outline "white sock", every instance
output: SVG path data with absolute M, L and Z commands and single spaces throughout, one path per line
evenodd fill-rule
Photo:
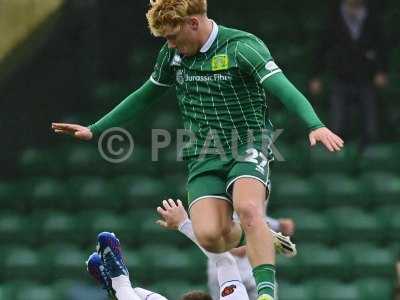
M 113 278 L 112 279 L 112 285 L 113 289 L 116 291 L 116 296 L 118 300 L 142 300 L 135 292 L 132 287 L 131 284 L 129 277 L 124 275 L 120 275 L 120 276 Z
M 147 290 L 142 288 L 136 287 L 138 288 L 134 288 L 135 293 L 139 296 L 141 300 L 169 300 L 164 297 L 158 294 Z
M 249 300 L 249 298 L 245 287 L 242 282 L 241 276 L 234 258 L 230 253 L 215 254 L 211 259 L 216 264 L 218 276 L 218 280 L 220 288 L 220 299 L 227 300 Z
M 200 246 L 194 234 L 192 225 L 191 221 L 187 218 L 179 227 L 179 231 L 181 232 L 193 241 L 204 253 L 209 259 L 211 261 L 216 264 L 218 276 L 218 281 L 220 288 L 220 299 L 227 300 L 249 300 L 249 298 L 245 287 L 242 282 L 240 274 L 235 260 L 233 256 L 228 252 L 217 254 L 208 252 Z

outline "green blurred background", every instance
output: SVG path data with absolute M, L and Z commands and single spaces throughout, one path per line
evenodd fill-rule
M 152 127 L 172 130 L 182 127 L 173 91 L 130 129 L 135 140 L 135 152 L 129 160 L 121 164 L 111 164 L 102 159 L 94 143 L 86 143 L 55 135 L 49 130 L 52 120 L 90 124 L 108 111 L 149 77 L 158 51 L 163 42 L 150 36 L 145 19 L 148 1 L 106 0 L 0 0 L 0 127 L 2 132 L 0 170 L 0 299 L 32 300 L 65 299 L 105 299 L 104 293 L 96 287 L 85 271 L 85 259 L 93 251 L 97 233 L 104 230 L 113 231 L 121 237 L 134 283 L 177 299 L 181 292 L 193 288 L 206 288 L 206 262 L 201 252 L 182 236 L 174 232 L 165 232 L 153 223 L 156 219 L 155 208 L 164 197 L 185 198 L 186 169 L 182 162 L 176 162 L 174 144 L 160 152 L 160 162 L 151 162 L 150 139 Z M 300 253 L 294 260 L 278 259 L 281 300 L 323 300 L 390 299 L 395 280 L 394 264 L 400 249 L 400 115 L 399 50 L 400 6 L 396 0 L 376 2 L 382 11 L 389 44 L 390 85 L 379 93 L 380 142 L 359 153 L 356 141 L 349 141 L 341 154 L 329 155 L 321 148 L 309 150 L 306 133 L 299 121 L 292 118 L 278 101 L 270 100 L 272 120 L 276 127 L 285 129 L 276 145 L 287 161 L 274 164 L 270 215 L 276 217 L 292 217 L 298 226 L 295 237 Z M 311 55 L 320 29 L 329 9 L 328 1 L 309 0 L 305 1 L 242 1 L 210 0 L 209 15 L 218 23 L 252 32 L 263 39 L 286 74 L 302 91 L 306 92 L 312 64 L 318 59 Z M 324 120 L 327 115 L 327 94 L 311 100 Z

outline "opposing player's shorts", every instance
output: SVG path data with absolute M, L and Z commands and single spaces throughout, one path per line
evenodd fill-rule
M 206 198 L 215 198 L 227 201 L 232 203 L 232 188 L 235 181 L 240 178 L 253 178 L 264 184 L 269 191 L 270 189 L 270 162 L 273 161 L 273 155 L 271 150 L 262 151 L 261 147 L 255 148 L 242 147 L 238 150 L 236 155 L 227 153 L 225 159 L 219 155 L 207 155 L 206 157 L 190 161 L 188 165 L 189 171 L 189 176 L 187 184 L 189 209 L 196 202 Z

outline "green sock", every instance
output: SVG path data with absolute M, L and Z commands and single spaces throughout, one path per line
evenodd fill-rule
M 253 269 L 253 275 L 254 277 L 256 282 L 258 295 L 268 295 L 273 299 L 274 299 L 275 291 L 275 270 L 276 270 L 274 265 L 267 264 L 263 264 L 258 266 Z

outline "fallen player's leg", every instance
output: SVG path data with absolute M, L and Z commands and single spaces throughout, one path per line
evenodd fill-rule
M 211 262 L 216 264 L 218 276 L 218 281 L 220 288 L 220 299 L 233 300 L 247 300 L 249 299 L 244 285 L 243 284 L 236 262 L 230 253 L 226 252 L 219 254 L 211 253 L 202 248 L 196 238 L 193 229 L 192 223 L 189 219 L 187 214 L 180 200 L 178 200 L 176 204 L 171 198 L 167 201 L 163 201 L 164 208 L 159 207 L 157 210 L 164 220 L 157 221 L 161 226 L 172 229 L 177 229 L 195 243 L 208 258 Z
M 102 266 L 98 267 L 105 270 L 104 274 L 108 275 L 109 279 L 105 282 L 111 282 L 114 293 L 116 299 L 121 300 L 167 300 L 166 298 L 156 293 L 139 288 L 133 289 L 129 276 L 129 273 L 123 258 L 120 243 L 117 237 L 112 233 L 104 232 L 99 234 L 97 247 L 99 255 L 101 259 Z

